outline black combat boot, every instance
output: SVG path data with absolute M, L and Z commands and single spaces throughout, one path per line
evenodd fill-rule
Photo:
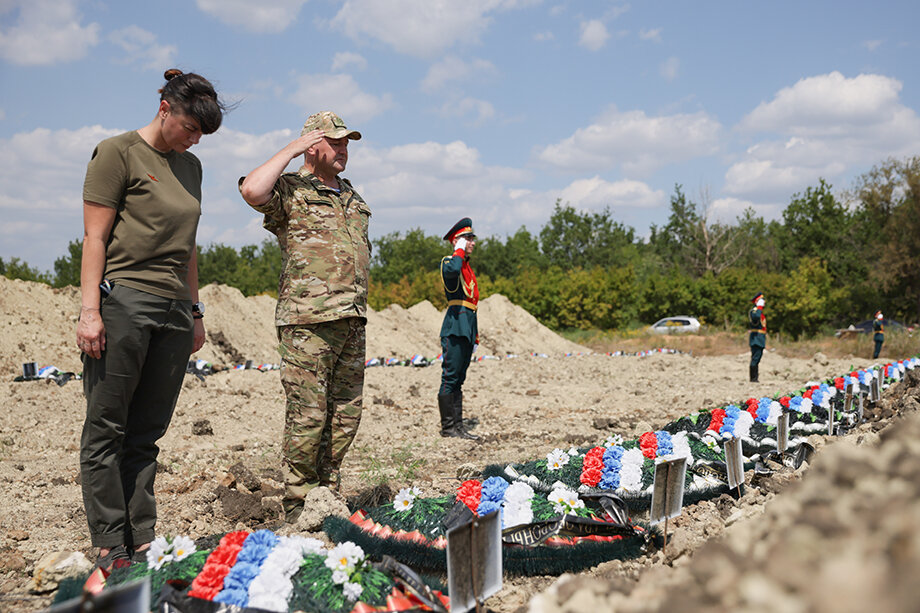
M 759 382 L 759 366 L 752 365 L 749 367 L 750 375 L 750 381 L 755 383 Z
M 442 437 L 456 437 L 461 435 L 457 431 L 454 416 L 453 395 L 448 394 L 437 396 L 441 422 L 441 431 L 440 433 Z
M 469 432 L 466 429 L 463 425 L 462 412 L 462 392 L 455 392 L 453 395 L 453 413 L 455 429 L 458 433 L 456 436 L 470 440 L 479 440 L 480 437 Z

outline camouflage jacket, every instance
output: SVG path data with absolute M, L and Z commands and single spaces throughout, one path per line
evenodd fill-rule
M 326 186 L 302 166 L 297 172 L 283 174 L 275 184 L 270 201 L 252 208 L 264 214 L 263 226 L 277 236 L 282 252 L 282 263 L 275 320 L 276 326 L 318 323 L 352 317 L 366 318 L 370 248 L 368 237 L 370 209 L 347 179 L 339 178 L 340 193 Z

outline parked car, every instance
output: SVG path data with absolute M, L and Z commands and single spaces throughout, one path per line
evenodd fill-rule
M 675 316 L 662 319 L 650 326 L 649 331 L 655 334 L 668 334 L 695 333 L 699 332 L 701 327 L 700 322 L 696 318 L 688 316 Z

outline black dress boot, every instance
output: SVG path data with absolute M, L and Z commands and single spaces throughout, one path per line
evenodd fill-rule
M 750 373 L 750 382 L 755 382 L 755 383 L 759 382 L 759 366 L 753 365 L 749 367 Z
M 479 440 L 480 437 L 469 432 L 466 429 L 463 425 L 462 412 L 462 392 L 455 392 L 453 395 L 453 404 L 454 410 L 453 414 L 455 427 L 459 437 L 470 440 Z
M 438 406 L 440 414 L 441 425 L 441 429 L 440 433 L 442 437 L 456 437 L 461 435 L 457 430 L 454 418 L 454 408 L 453 395 L 448 394 L 444 395 L 438 395 Z

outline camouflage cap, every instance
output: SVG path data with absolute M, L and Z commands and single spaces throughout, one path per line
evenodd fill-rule
M 311 131 L 318 129 L 323 130 L 325 136 L 331 138 L 338 138 L 347 137 L 352 140 L 357 140 L 361 138 L 361 134 L 357 131 L 348 129 L 342 120 L 333 111 L 323 111 L 312 115 L 306 120 L 301 132 L 301 136 Z

